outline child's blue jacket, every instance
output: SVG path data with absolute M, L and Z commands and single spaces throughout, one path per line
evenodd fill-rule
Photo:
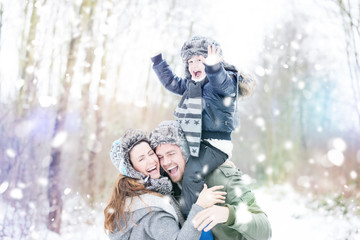
M 234 111 L 236 99 L 237 73 L 232 71 L 226 71 L 221 63 L 211 66 L 204 65 L 208 81 L 203 87 L 202 92 L 203 103 L 202 122 L 202 139 L 222 139 L 231 140 L 231 133 L 234 129 Z M 194 81 L 189 79 L 183 78 L 176 76 L 170 68 L 169 64 L 163 59 L 161 54 L 160 54 L 152 58 L 154 70 L 161 82 L 168 90 L 176 94 L 181 95 L 186 91 L 188 81 Z

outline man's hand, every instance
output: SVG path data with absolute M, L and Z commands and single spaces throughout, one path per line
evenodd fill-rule
M 204 58 L 201 54 L 200 58 L 203 63 L 209 66 L 215 65 L 223 60 L 223 58 L 220 54 L 220 47 L 219 47 L 216 49 L 215 45 L 208 45 L 208 54 L 207 58 Z
M 226 207 L 214 205 L 214 206 L 208 208 L 203 210 L 198 213 L 197 213 L 192 222 L 195 228 L 196 228 L 200 231 L 204 229 L 206 232 L 212 229 L 216 224 L 221 223 L 225 223 L 228 219 L 229 214 L 229 210 L 228 207 Z
M 207 208 L 213 206 L 214 204 L 221 203 L 225 203 L 225 195 L 228 193 L 221 191 L 216 191 L 225 187 L 223 186 L 215 186 L 210 188 L 209 189 L 205 183 L 203 189 L 200 193 L 196 202 L 196 204 L 204 208 Z

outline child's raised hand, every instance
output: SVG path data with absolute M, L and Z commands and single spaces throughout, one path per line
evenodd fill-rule
M 207 58 L 205 58 L 202 56 L 200 56 L 200 58 L 204 64 L 211 66 L 216 64 L 222 61 L 223 60 L 223 56 L 220 55 L 220 47 L 217 48 L 217 50 L 215 45 L 208 45 L 208 54 Z

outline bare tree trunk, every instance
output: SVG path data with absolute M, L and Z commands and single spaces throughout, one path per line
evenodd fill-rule
M 84 119 L 90 120 L 87 116 L 91 116 L 93 113 L 93 108 L 90 107 L 90 86 L 92 82 L 92 68 L 94 60 L 94 53 L 95 47 L 93 25 L 94 21 L 93 20 L 94 11 L 97 4 L 97 0 L 94 1 L 88 0 L 83 2 L 83 6 L 91 10 L 87 13 L 84 13 L 83 22 L 86 27 L 85 32 L 87 37 L 91 43 L 85 44 L 88 46 L 85 50 L 86 53 L 85 60 L 84 72 L 85 78 L 88 78 L 86 83 L 82 89 L 82 96 L 84 100 L 84 110 L 83 108 Z M 85 143 L 82 144 L 83 152 L 80 156 L 82 158 L 87 155 L 87 158 L 83 160 L 88 160 L 87 174 L 87 178 L 86 185 L 88 190 L 88 194 L 91 196 L 90 201 L 93 202 L 94 190 L 93 186 L 94 184 L 94 175 L 93 162 L 94 160 L 91 156 L 93 151 L 88 149 L 88 142 L 90 139 L 89 132 L 92 134 L 92 131 L 83 131 L 84 136 L 81 140 Z M 87 128 L 90 128 L 91 124 L 87 122 L 83 125 Z
M 101 71 L 96 104 L 97 109 L 95 112 L 95 135 L 94 144 L 96 145 L 103 141 L 104 135 L 105 122 L 103 112 L 107 112 L 106 110 L 104 111 L 105 107 L 104 92 L 107 76 L 107 52 L 106 50 L 108 38 L 105 36 L 103 43 L 104 54 L 103 54 L 101 62 Z M 96 188 L 94 187 L 95 173 L 95 161 L 98 151 L 98 146 L 94 146 L 94 147 L 90 152 L 89 156 L 88 175 L 88 179 L 90 186 L 91 202 L 93 202 L 95 196 L 94 191 Z M 107 18 L 111 17 L 112 13 L 111 9 L 107 9 Z
M 1 40 L 1 36 L 2 22 L 3 8 L 3 6 L 1 2 L 0 5 L 0 38 Z M 0 48 L 1 50 L 1 46 L 0 44 Z
M 51 155 L 52 159 L 49 168 L 48 180 L 49 180 L 48 190 L 49 210 L 48 220 L 47 223 L 48 229 L 57 233 L 60 233 L 61 223 L 61 216 L 62 212 L 63 204 L 61 197 L 61 192 L 60 187 L 61 181 L 60 176 L 61 150 L 58 148 L 52 148 Z M 64 124 L 64 120 L 59 120 L 61 121 L 56 121 L 55 132 L 57 132 L 62 128 Z
M 49 212 L 47 225 L 49 230 L 60 233 L 61 223 L 61 218 L 63 203 L 61 197 L 61 189 L 60 191 L 61 180 L 60 176 L 61 166 L 60 168 L 62 150 L 61 146 L 54 146 L 53 144 L 51 151 L 51 160 L 49 168 L 48 180 L 49 180 L 48 188 Z M 74 68 L 76 60 L 76 56 L 78 51 L 80 38 L 81 35 L 77 35 L 76 37 L 72 37 L 69 50 L 68 56 L 68 60 L 66 68 L 65 75 L 63 78 L 63 91 L 60 97 L 57 113 L 57 117 L 55 122 L 53 138 L 54 139 L 65 131 L 66 114 L 68 105 L 68 98 L 67 93 L 69 92 L 74 73 Z
M 21 77 L 24 81 L 24 85 L 21 87 L 20 91 L 18 109 L 18 115 L 22 117 L 24 108 L 28 109 L 36 99 L 36 90 L 34 82 L 34 76 L 35 64 L 36 66 L 34 55 L 35 57 L 35 50 L 36 46 L 34 46 L 34 41 L 36 37 L 36 31 L 38 22 L 40 18 L 37 12 L 37 8 L 35 7 L 37 0 L 34 0 L 32 4 L 32 12 L 30 21 L 31 21 L 29 33 L 26 41 L 26 45 L 21 47 L 25 50 L 25 54 L 23 62 L 24 62 L 21 69 Z M 26 9 L 27 11 L 28 3 Z
M 343 0 L 337 0 L 337 4 L 339 7 L 342 15 L 344 28 L 346 45 L 346 49 L 348 64 L 350 74 L 354 100 L 355 106 L 360 126 L 360 56 L 359 50 L 360 28 L 360 16 L 353 16 L 351 11 L 352 7 L 350 1 L 347 1 L 347 6 Z M 360 1 L 359 3 L 358 10 L 359 12 L 360 6 Z
M 66 116 L 68 104 L 68 97 L 66 94 L 69 92 L 74 74 L 74 69 L 76 61 L 76 58 L 79 48 L 80 41 L 83 33 L 89 21 L 88 6 L 91 6 L 93 0 L 86 0 L 81 5 L 79 10 L 80 18 L 80 22 L 77 28 L 79 28 L 76 35 L 72 36 L 68 56 L 68 60 L 64 77 L 63 78 L 63 92 L 60 96 L 59 107 L 58 109 L 53 138 L 54 140 L 60 134 L 64 133 L 65 129 Z M 52 146 L 51 154 L 52 158 L 49 169 L 49 176 L 48 174 L 49 181 L 48 194 L 50 209 L 48 219 L 48 228 L 53 231 L 58 233 L 60 232 L 61 224 L 62 203 L 60 186 L 61 184 L 61 180 L 60 176 L 61 166 L 60 168 L 62 150 L 61 146 Z

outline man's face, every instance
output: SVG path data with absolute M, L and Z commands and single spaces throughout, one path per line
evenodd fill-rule
M 156 153 L 159 159 L 160 163 L 161 166 L 170 177 L 172 181 L 176 183 L 181 181 L 184 173 L 186 163 L 183 155 L 180 148 L 176 145 L 172 144 L 161 144 L 155 148 L 156 152 Z

